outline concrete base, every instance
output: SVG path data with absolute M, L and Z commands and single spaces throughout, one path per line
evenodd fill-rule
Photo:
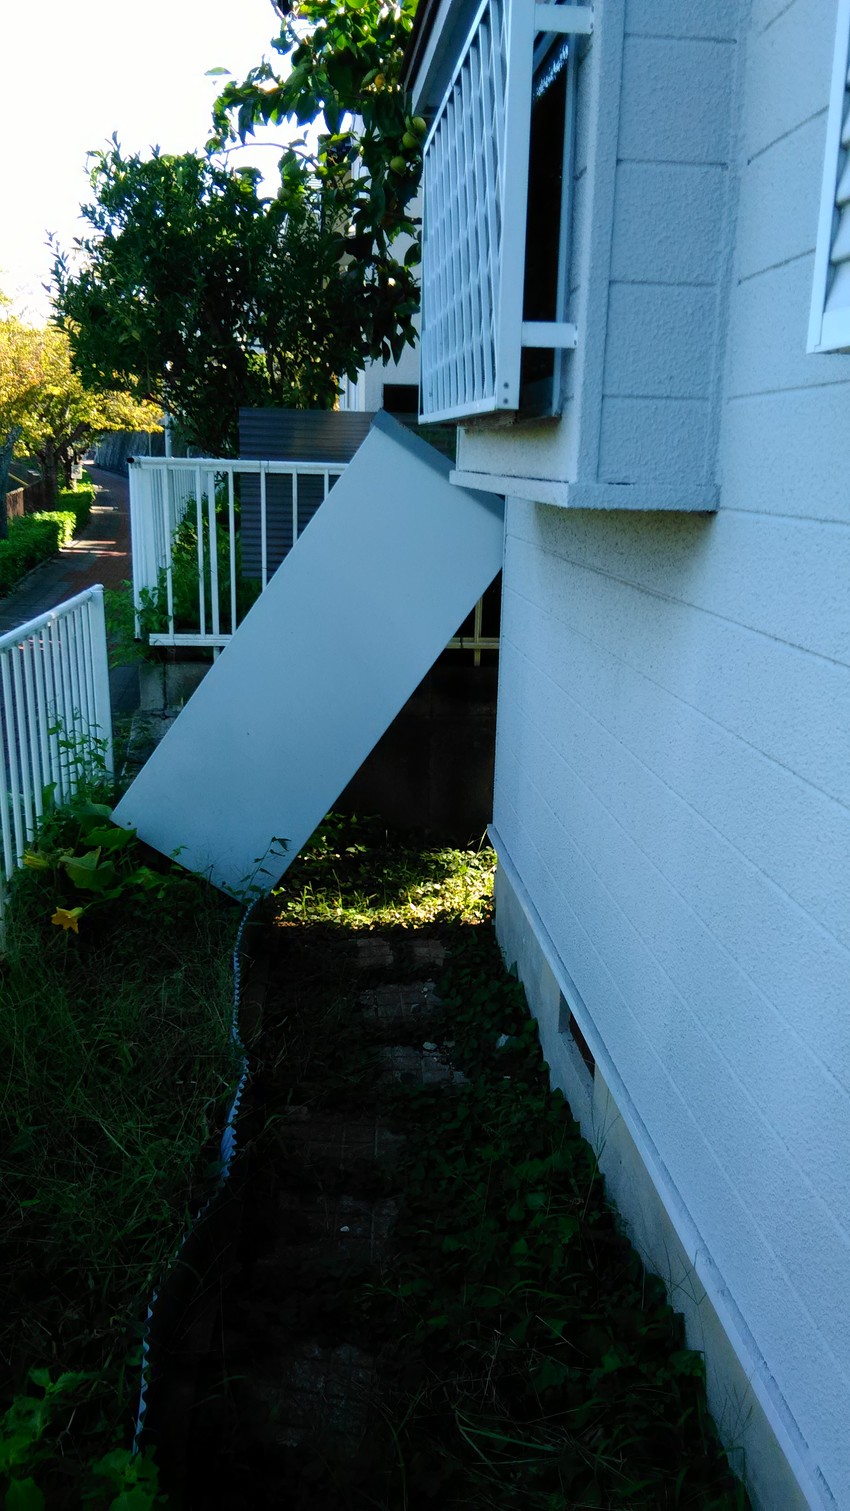
M 609 1199 L 618 1211 L 624 1230 L 648 1267 L 665 1281 L 672 1305 L 683 1315 L 688 1345 L 705 1355 L 708 1403 L 733 1468 L 743 1478 L 756 1511 L 800 1511 L 823 1502 L 804 1493 L 762 1405 L 755 1394 L 744 1366 L 679 1236 L 598 1064 L 590 1071 L 569 1028 L 570 1004 L 540 942 L 532 916 L 500 863 L 496 879 L 496 931 L 506 965 L 515 967 L 539 1026 L 541 1041 L 553 1084 L 563 1091 L 584 1134 L 595 1150 Z M 565 969 L 561 980 L 570 983 Z
M 139 667 L 139 705 L 142 710 L 159 713 L 174 712 L 182 708 L 208 671 L 212 663 L 208 661 L 179 660 L 141 663 Z

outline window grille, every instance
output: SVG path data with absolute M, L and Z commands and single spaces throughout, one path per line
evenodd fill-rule
M 824 175 L 815 259 L 812 306 L 808 346 L 811 352 L 850 349 L 850 0 L 839 0 L 833 75 L 827 126 Z
M 436 421 L 519 409 L 522 347 L 544 347 L 561 351 L 575 345 L 576 329 L 565 321 L 523 321 L 523 304 L 531 108 L 536 36 L 552 32 L 568 36 L 591 31 L 591 9 L 585 5 L 535 4 L 533 0 L 482 0 L 425 144 L 421 348 L 422 373 L 421 418 Z

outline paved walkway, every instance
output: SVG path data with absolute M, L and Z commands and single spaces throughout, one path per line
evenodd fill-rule
M 128 481 L 119 476 L 96 468 L 88 468 L 89 473 L 98 490 L 88 524 L 69 546 L 62 548 L 53 558 L 34 569 L 12 593 L 0 599 L 0 635 L 49 610 L 88 587 L 98 584 L 114 589 L 131 576 Z M 138 675 L 136 667 L 118 667 L 109 672 L 114 713 L 129 712 L 138 707 Z

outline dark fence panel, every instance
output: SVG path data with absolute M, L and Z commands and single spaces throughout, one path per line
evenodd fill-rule
M 49 507 L 46 501 L 46 494 L 44 484 L 40 481 L 35 481 L 24 486 L 13 490 L 6 494 L 6 513 L 7 521 L 33 513 Z
M 337 463 L 350 461 L 370 428 L 373 414 L 353 411 L 313 411 L 269 408 L 239 410 L 240 457 L 253 460 L 286 460 Z M 268 572 L 275 570 L 293 544 L 293 504 L 291 479 L 284 477 L 268 477 L 266 487 Z M 260 478 L 245 475 L 240 479 L 242 571 L 248 578 L 261 576 Z M 298 533 L 302 533 L 324 498 L 324 479 L 320 477 L 300 480 L 298 488 Z

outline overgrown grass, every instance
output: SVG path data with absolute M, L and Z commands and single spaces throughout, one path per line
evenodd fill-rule
M 377 1193 L 400 1204 L 384 1269 L 343 1262 L 332 1242 L 325 1257 L 280 1259 L 288 1235 L 275 1236 L 272 1293 L 252 1295 L 249 1276 L 240 1278 L 240 1304 L 272 1316 L 284 1337 L 332 1348 L 347 1344 L 380 1362 L 368 1431 L 359 1444 L 338 1444 L 320 1427 L 315 1438 L 272 1455 L 267 1444 L 257 1479 L 246 1484 L 250 1424 L 237 1425 L 230 1449 L 216 1428 L 216 1483 L 233 1490 L 237 1504 L 267 1504 L 274 1485 L 285 1484 L 292 1511 L 563 1511 L 578 1507 L 634 1511 L 743 1511 L 748 1498 L 731 1473 L 707 1410 L 702 1356 L 689 1349 L 660 1279 L 646 1272 L 608 1205 L 595 1156 L 549 1078 L 522 988 L 503 967 L 490 925 L 493 852 L 422 848 L 390 837 L 377 825 L 330 819 L 289 872 L 277 898 L 283 945 L 280 994 L 270 1001 L 262 1046 L 266 1130 L 253 1149 L 256 1172 L 246 1253 L 263 1249 L 280 1187 L 299 1193 L 306 1180 L 288 1147 L 288 1115 L 382 1121 L 405 1140 L 400 1163 L 377 1179 Z M 366 1028 L 357 1002 L 365 982 L 344 942 L 349 932 L 376 929 L 392 935 L 398 963 L 405 960 L 404 932 L 439 936 L 451 951 L 439 988 L 444 1020 L 426 1031 L 444 1044 L 467 1082 L 452 1089 L 389 1084 L 380 1069 L 381 1024 Z M 233 1483 L 226 1479 L 229 1450 L 235 1466 Z
M 329 924 L 348 929 L 422 928 L 452 923 L 465 924 L 480 922 L 491 914 L 495 853 L 486 845 L 475 848 L 429 847 L 414 837 L 389 833 L 379 820 L 350 818 L 331 813 L 319 827 L 276 891 L 279 923 Z
M 705 1403 L 703 1357 L 686 1347 L 682 1320 L 670 1308 L 661 1279 L 646 1272 L 608 1206 L 596 1160 L 558 1090 L 552 1092 L 522 988 L 503 970 L 491 931 L 476 929 L 455 946 L 440 989 L 454 1045 L 451 1056 L 469 1080 L 453 1097 L 427 1092 L 403 1092 L 398 1101 L 411 1135 L 400 1174 L 404 1197 L 398 1229 L 400 1272 L 377 1302 L 393 1318 L 404 1362 L 398 1377 L 407 1403 L 397 1433 L 410 1478 L 427 1462 L 430 1496 L 446 1506 L 548 1511 L 575 1506 L 651 1511 L 662 1506 L 724 1511 L 747 1506 L 746 1496 L 729 1471 Z M 428 1499 L 418 1493 L 408 1499 L 411 1507 Z
M 111 1504 L 113 1495 L 86 1500 L 90 1461 L 110 1449 L 127 1449 L 136 1404 L 140 1331 L 147 1297 L 172 1256 L 184 1226 L 214 1183 L 216 1143 L 236 1071 L 230 1035 L 232 988 L 230 958 L 236 922 L 235 909 L 201 880 L 146 859 L 136 841 L 110 851 L 108 821 L 70 811 L 45 822 L 35 852 L 37 864 L 18 873 L 11 888 L 5 958 L 0 961 L 0 1395 L 0 1493 L 6 1471 L 34 1479 L 50 1505 Z M 90 856 L 97 841 L 100 872 L 96 890 L 79 890 L 64 855 Z M 72 915 L 75 905 L 86 907 L 75 929 L 50 922 L 57 909 Z

